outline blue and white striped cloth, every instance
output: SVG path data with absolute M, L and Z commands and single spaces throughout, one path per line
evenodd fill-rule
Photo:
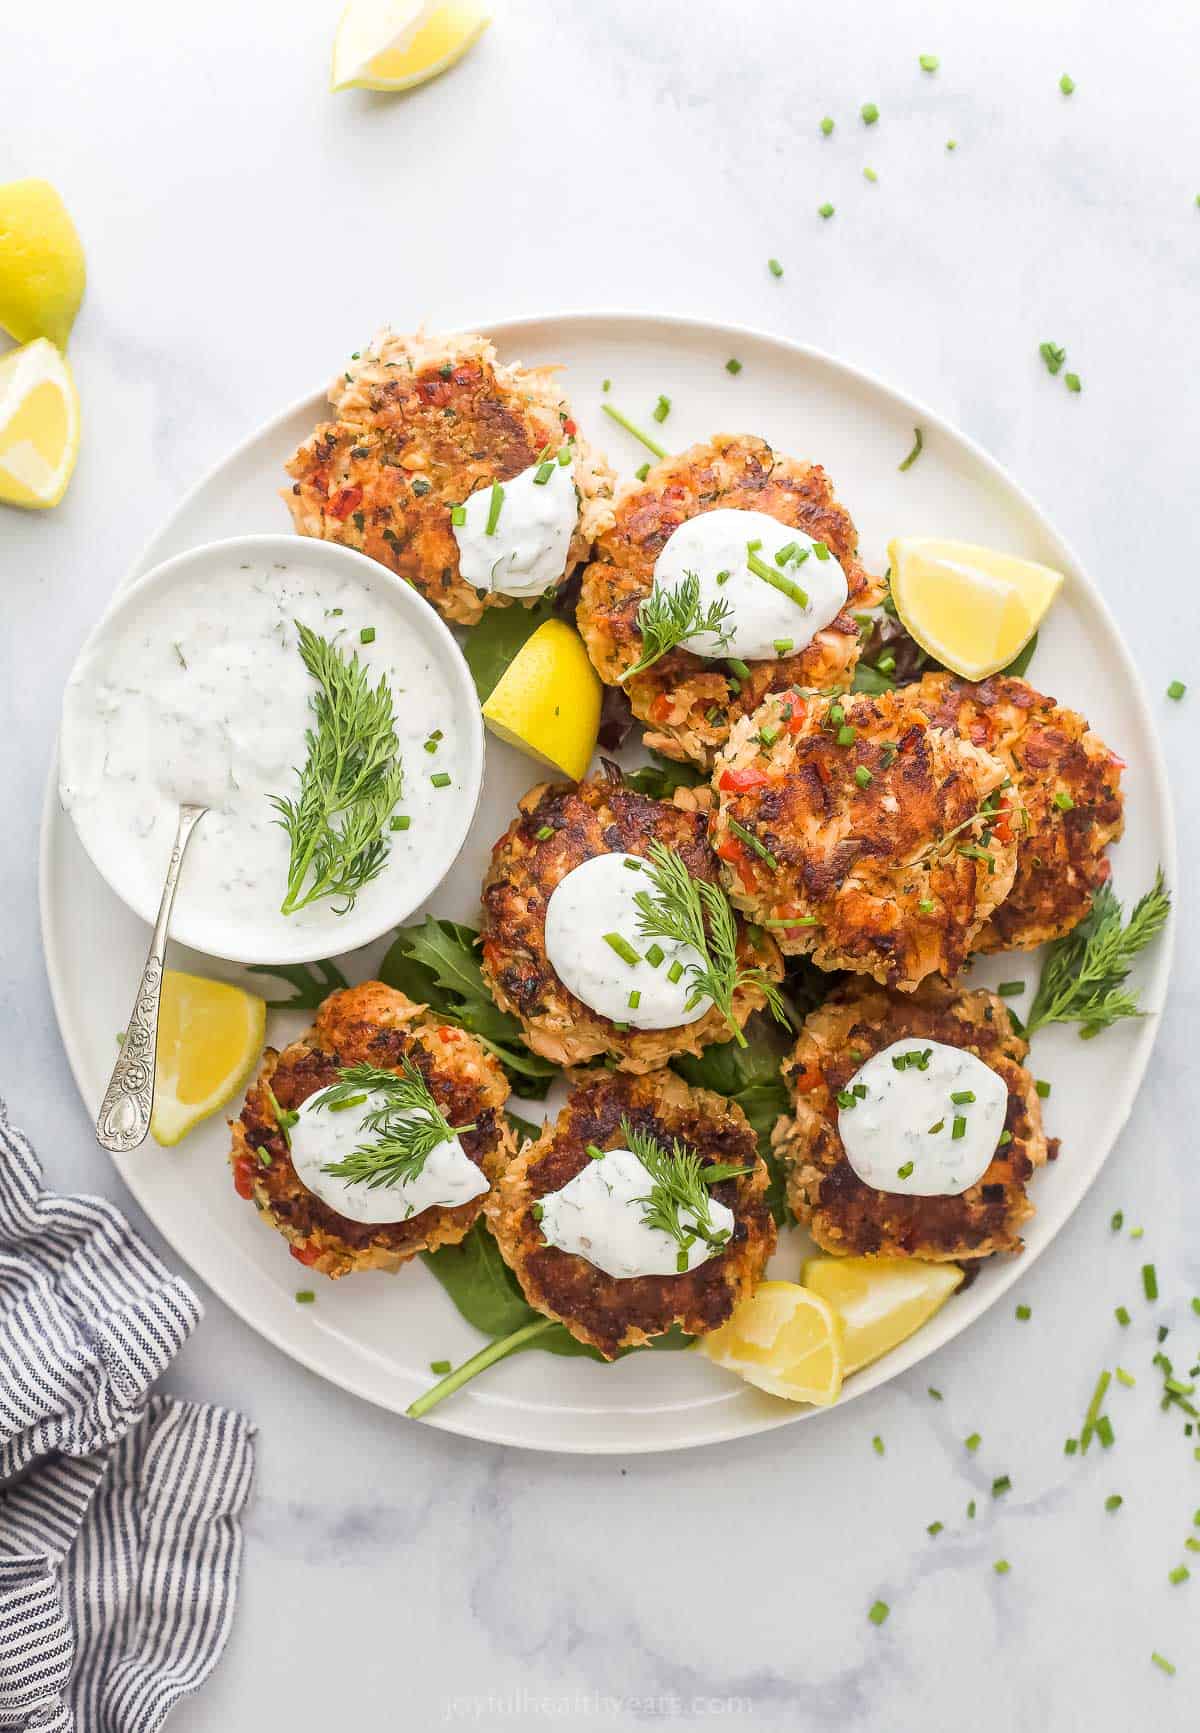
M 98 1198 L 51 1195 L 42 1188 L 40 1166 L 28 1142 L 11 1128 L 0 1102 L 0 1729 L 22 1733 L 149 1733 L 160 1726 L 172 1705 L 206 1679 L 223 1649 L 234 1611 L 242 1540 L 240 1521 L 253 1478 L 253 1429 L 238 1413 L 148 1394 L 202 1315 L 191 1289 L 165 1269 L 113 1206 Z

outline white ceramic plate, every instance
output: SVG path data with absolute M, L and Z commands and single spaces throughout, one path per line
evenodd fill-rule
M 1080 709 L 1127 762 L 1127 833 L 1114 855 L 1114 887 L 1127 900 L 1147 887 L 1159 862 L 1175 882 L 1174 831 L 1164 771 L 1141 685 L 1105 604 L 1042 513 L 995 462 L 931 413 L 852 367 L 775 337 L 696 321 L 621 313 L 526 319 L 487 327 L 505 359 L 566 363 L 565 385 L 581 424 L 627 474 L 646 454 L 600 413 L 603 379 L 612 379 L 611 400 L 637 419 L 665 392 L 674 405 L 659 438 L 677 450 L 718 430 L 750 430 L 791 454 L 824 463 L 857 523 L 867 567 L 883 570 L 887 540 L 897 534 L 934 532 L 1009 548 L 1064 570 L 1068 581 L 1042 636 L 1029 676 L 1039 688 Z M 167 1154 L 151 1143 L 121 1162 L 127 1184 L 170 1243 L 247 1322 L 310 1369 L 384 1407 L 400 1411 L 430 1382 L 430 1360 L 462 1360 L 481 1343 L 424 1267 L 320 1285 L 316 1305 L 297 1307 L 293 1294 L 308 1278 L 233 1189 L 226 1163 L 227 1129 L 218 1118 Z M 634 1355 L 612 1366 L 530 1352 L 495 1368 L 436 1410 L 431 1423 L 476 1437 L 534 1448 L 603 1453 L 678 1448 L 742 1436 L 818 1415 L 755 1392 L 693 1355 Z M 900 1349 L 847 1383 L 843 1402 L 884 1382 L 951 1338 L 993 1304 L 1054 1237 L 1093 1181 L 1128 1115 L 1155 1036 L 1154 1014 L 1082 1044 L 1071 1030 L 1051 1029 L 1035 1040 L 1035 1071 L 1054 1082 L 1047 1129 L 1062 1138 L 1062 1158 L 1032 1181 L 1036 1209 L 1023 1258 L 990 1260 L 973 1286 Z M 146 946 L 146 929 L 95 873 L 58 805 L 52 771 L 42 838 L 41 899 L 47 970 L 68 1055 L 89 1111 L 100 1101 Z M 216 537 L 285 528 L 278 495 L 283 461 L 325 411 L 314 396 L 262 429 L 194 489 L 144 552 L 129 580 L 171 555 Z M 474 923 L 487 853 L 522 791 L 542 777 L 537 766 L 489 737 L 484 792 L 468 844 L 435 898 L 435 912 Z M 1164 1003 L 1170 937 L 1144 962 L 1138 983 L 1151 1014 Z M 979 967 L 976 982 L 1036 976 L 1035 961 L 1008 956 Z M 796 1231 L 783 1235 L 771 1274 L 795 1277 L 807 1239 Z M 262 986 L 234 969 L 180 950 L 174 964 Z M 349 959 L 349 978 L 367 977 L 380 954 L 377 946 Z M 907 473 L 897 471 L 919 425 L 924 431 L 924 454 Z M 301 1025 L 280 1015 L 268 1032 L 275 1044 Z M 724 370 L 731 355 L 744 364 L 737 378 Z

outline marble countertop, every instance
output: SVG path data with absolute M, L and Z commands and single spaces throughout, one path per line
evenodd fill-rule
M 68 499 L 53 515 L 0 514 L 0 776 L 5 793 L 0 1086 L 60 1186 L 126 1196 L 94 1146 L 55 1029 L 35 922 L 37 821 L 61 686 L 80 640 L 143 541 L 194 478 L 382 321 L 446 325 L 562 306 L 679 310 L 771 328 L 836 352 L 919 396 L 979 440 L 1049 507 L 1105 593 L 1144 673 L 1176 780 L 1185 862 L 1200 843 L 1192 764 L 1195 697 L 1168 704 L 1166 682 L 1193 674 L 1200 649 L 1196 499 L 1200 141 L 1195 21 L 1169 0 L 1146 0 L 1135 19 L 1103 0 L 1010 0 L 1003 13 L 939 0 L 850 0 L 826 9 L 717 7 L 711 0 L 497 0 L 497 23 L 459 69 L 408 99 L 325 93 L 335 0 L 213 0 L 201 10 L 61 1 L 8 18 L 0 67 L 0 178 L 42 174 L 61 188 L 86 242 L 91 282 L 71 353 L 83 398 L 84 449 Z M 1147 1325 L 1119 1344 L 1139 1387 L 1121 1394 L 1117 1445 L 1070 1462 L 1061 1448 L 1118 1345 L 1113 1311 L 1152 1256 L 1184 1364 L 1200 1342 L 1200 1196 L 1187 1092 L 1196 1075 L 1197 925 L 1184 899 L 1171 1007 L 1136 1111 L 1098 1185 L 1016 1294 L 1033 1312 L 1021 1325 L 1006 1302 L 930 1362 L 819 1424 L 681 1456 L 587 1460 L 528 1455 L 420 1430 L 325 1385 L 282 1357 L 216 1301 L 173 1373 L 174 1388 L 246 1409 L 260 1425 L 260 1467 L 237 1624 L 220 1670 L 172 1726 L 313 1730 L 359 1722 L 672 1729 L 707 1723 L 885 1733 L 915 1728 L 1195 1727 L 1200 1694 L 1195 1582 L 1169 1586 L 1200 1498 L 1200 1463 L 1156 1400 Z M 1065 343 L 1084 388 L 1074 397 L 1037 360 L 1040 339 Z M 1146 1229 L 1140 1248 L 1108 1230 L 1115 1207 Z M 880 1630 L 866 1616 L 877 1596 L 893 1609 Z M 1179 1665 L 1173 1680 L 1150 1665 L 1156 1648 Z M 993 1502 L 989 1481 L 1003 1471 L 1015 1488 Z M 919 52 L 942 56 L 936 77 L 918 71 Z

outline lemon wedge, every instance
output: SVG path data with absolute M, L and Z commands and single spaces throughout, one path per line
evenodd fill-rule
M 738 1305 L 725 1324 L 699 1339 L 698 1350 L 717 1365 L 735 1372 L 756 1387 L 792 1401 L 828 1405 L 836 1401 L 844 1377 L 842 1320 L 824 1298 L 808 1288 L 784 1281 L 766 1281 Z
M 490 22 L 490 14 L 471 3 L 428 4 L 420 0 L 351 0 L 342 17 L 334 44 L 331 90 L 362 88 L 380 91 L 399 91 L 423 84 L 449 68 L 466 53 Z
M 53 343 L 42 337 L 0 358 L 0 502 L 36 509 L 52 508 L 63 496 L 76 463 L 79 439 L 79 409 L 77 393 L 67 360 Z
M 895 538 L 889 545 L 892 599 L 903 624 L 924 650 L 964 679 L 979 680 L 1009 665 L 1033 636 L 1063 584 L 1062 574 L 1040 564 L 982 546 L 932 537 Z
M 578 633 L 564 621 L 552 618 L 540 626 L 524 643 L 481 708 L 490 732 L 532 757 L 576 780 L 584 776 L 596 747 L 603 689 Z
M 45 336 L 61 348 L 65 346 L 84 291 L 86 272 L 83 252 L 78 233 L 57 191 L 45 180 L 27 179 L 0 185 L 0 326 L 20 344 Z
M 802 1267 L 802 1283 L 834 1308 L 844 1324 L 844 1371 L 847 1376 L 896 1347 L 932 1317 L 963 1281 L 963 1272 L 957 1265 L 900 1258 L 819 1257 L 808 1260 Z
M 164 974 L 157 1047 L 157 1071 L 151 1131 L 160 1146 L 174 1146 L 199 1122 L 221 1108 L 239 1091 L 259 1058 L 264 1040 L 266 1008 L 263 1000 L 235 986 L 168 969 Z

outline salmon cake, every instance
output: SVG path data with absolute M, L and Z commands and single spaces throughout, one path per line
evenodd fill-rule
M 440 1020 L 384 983 L 372 981 L 331 994 L 322 1004 L 308 1033 L 279 1053 L 269 1047 L 232 1130 L 231 1166 L 238 1195 L 253 1201 L 263 1219 L 286 1238 L 297 1261 L 335 1279 L 365 1269 L 395 1270 L 420 1252 L 462 1240 L 481 1212 L 488 1187 L 516 1148 L 504 1111 L 510 1088 L 498 1063 L 471 1035 Z M 374 1151 L 389 1132 L 394 1140 L 397 1165 L 367 1164 L 374 1177 L 355 1183 L 329 1175 L 325 1154 L 352 1158 L 359 1138 Z M 353 1110 L 392 1105 L 387 1075 L 394 1077 L 397 1111 L 378 1129 Z M 338 1091 L 326 1112 L 313 1110 L 329 1091 Z M 422 1208 L 421 1185 L 433 1202 Z M 413 1143 L 414 1119 L 422 1138 Z
M 732 1023 L 741 1028 L 753 1011 L 763 1008 L 783 970 L 779 951 L 769 936 L 750 934 L 725 903 L 703 812 L 651 797 L 626 786 L 614 765 L 610 773 L 579 783 L 540 784 L 523 796 L 515 820 L 495 845 L 483 889 L 482 972 L 498 1005 L 518 1018 L 530 1049 L 560 1065 L 574 1065 L 604 1055 L 620 1069 L 641 1073 L 663 1066 L 674 1056 L 734 1038 L 730 1021 L 709 997 L 694 1002 L 694 967 L 703 962 L 694 947 L 644 937 L 637 896 L 654 890 L 647 869 L 656 850 L 665 851 L 685 879 L 705 885 L 724 910 L 739 973 L 729 1006 Z
M 1020 1226 L 1035 1213 L 1025 1188 L 1035 1169 L 1057 1154 L 1057 1140 L 1046 1141 L 1035 1081 L 1026 1068 L 1027 1043 L 1015 1032 L 1003 999 L 986 991 L 957 991 L 943 982 L 926 982 L 916 994 L 901 994 L 860 982 L 845 982 L 807 1019 L 783 1076 L 795 1104 L 793 1117 L 779 1120 L 771 1141 L 786 1170 L 790 1209 L 825 1251 L 834 1254 L 960 1261 L 1021 1250 Z M 865 1169 L 863 1155 L 873 1137 L 883 1159 Z M 888 1084 L 912 1094 L 908 1107 L 886 1094 Z M 982 1114 L 980 1147 L 969 1149 L 973 1120 Z M 879 1094 L 874 1124 L 869 1119 L 874 1094 Z
M 484 1206 L 488 1226 L 530 1305 L 612 1360 L 621 1349 L 642 1344 L 676 1326 L 692 1336 L 707 1333 L 726 1321 L 736 1304 L 754 1290 L 775 1244 L 775 1229 L 766 1201 L 768 1176 L 752 1129 L 738 1106 L 716 1093 L 688 1086 L 670 1070 L 639 1077 L 607 1072 L 574 1078 L 571 1096 L 556 1120 L 512 1160 Z
M 953 731 L 1002 761 L 1013 779 L 1017 862 L 1012 889 L 981 928 L 973 944 L 980 951 L 1028 950 L 1067 933 L 1089 914 L 1095 894 L 1112 872 L 1106 850 L 1123 832 L 1122 760 L 1091 730 L 1082 715 L 1057 705 L 1023 680 L 999 674 L 975 685 L 948 673 L 925 675 L 910 695 L 935 726 Z
M 448 622 L 471 626 L 488 607 L 528 604 L 565 581 L 588 556 L 595 536 L 612 523 L 613 471 L 583 438 L 551 368 L 500 363 L 493 345 L 482 336 L 397 335 L 385 329 L 328 389 L 333 412 L 296 451 L 286 466 L 293 484 L 282 493 L 299 534 L 340 543 L 363 552 L 413 585 Z
M 715 768 L 711 836 L 736 907 L 772 932 L 785 953 L 809 956 L 821 969 L 863 973 L 908 992 L 933 972 L 952 979 L 962 968 L 978 932 L 1009 893 L 1016 866 L 1010 779 L 1002 760 L 950 730 L 934 727 L 907 688 L 879 695 L 854 694 L 831 698 L 794 691 L 770 695 L 753 715 L 739 721 Z
M 607 685 L 625 685 L 635 716 L 647 726 L 646 744 L 670 757 L 708 767 L 738 720 L 754 710 L 768 692 L 796 685 L 834 691 L 849 687 L 859 655 L 859 629 L 853 613 L 880 601 L 883 587 L 866 573 L 857 555 L 857 530 L 822 468 L 786 457 L 750 434 L 720 434 L 652 467 L 643 482 L 620 493 L 613 523 L 598 536 L 594 559 L 584 572 L 577 621 L 593 664 Z M 675 589 L 687 574 L 696 576 L 712 610 L 724 615 L 715 631 L 693 634 L 642 671 L 629 674 L 648 654 L 645 607 L 655 590 Z M 719 512 L 710 526 L 694 521 Z

